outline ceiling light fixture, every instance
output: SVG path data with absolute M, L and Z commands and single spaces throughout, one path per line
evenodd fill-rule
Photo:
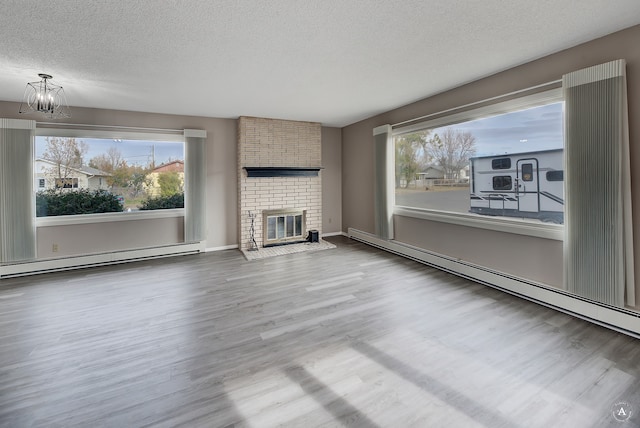
M 43 80 L 36 82 L 31 82 L 27 83 L 19 113 L 25 114 L 35 112 L 40 112 L 49 118 L 54 119 L 66 118 L 70 117 L 69 109 L 63 88 L 51 82 L 52 76 L 47 74 L 41 73 L 37 75 Z

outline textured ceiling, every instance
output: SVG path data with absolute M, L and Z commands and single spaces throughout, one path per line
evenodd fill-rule
M 26 82 L 38 80 L 37 73 L 48 73 L 64 88 L 70 105 L 88 107 L 231 118 L 243 115 L 314 121 L 330 126 L 343 126 L 442 91 L 607 34 L 640 23 L 640 0 L 438 0 L 396 0 L 374 1 L 352 0 L 274 0 L 266 1 L 220 0 L 216 1 L 140 0 L 2 0 L 0 20 L 0 100 L 21 101 Z

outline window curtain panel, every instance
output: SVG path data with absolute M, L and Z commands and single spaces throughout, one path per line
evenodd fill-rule
M 385 239 L 393 239 L 394 235 L 393 225 L 394 185 L 394 160 L 392 134 L 392 128 L 389 124 L 374 128 L 373 132 L 374 140 L 374 211 L 375 233 L 378 236 Z
M 35 204 L 33 167 L 34 163 L 35 120 L 0 119 L 0 263 L 5 264 L 35 259 L 36 255 Z
M 633 255 L 628 120 L 627 105 L 626 64 L 625 60 L 618 60 L 563 75 L 563 89 L 565 100 L 565 242 L 564 246 L 565 286 L 568 291 L 588 299 L 621 308 L 626 305 L 635 306 L 634 261 Z
M 185 233 L 185 242 L 190 243 L 204 241 L 206 238 L 206 193 L 205 189 L 206 185 L 206 131 L 202 130 L 184 129 L 185 149 L 185 217 L 184 221 Z

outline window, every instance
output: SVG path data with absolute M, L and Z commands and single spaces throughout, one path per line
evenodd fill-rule
M 546 174 L 546 180 L 549 181 L 563 181 L 563 170 L 555 170 L 553 171 L 547 171 Z
M 512 177 L 510 176 L 494 176 L 493 179 L 493 190 L 511 190 L 512 188 Z
M 500 158 L 496 159 L 493 159 L 492 162 L 492 166 L 491 166 L 493 170 L 508 169 L 512 168 L 511 167 L 511 158 Z
M 522 176 L 522 180 L 526 182 L 530 182 L 533 181 L 533 164 L 531 163 L 525 163 L 527 164 L 522 164 L 521 169 Z
M 564 195 L 562 179 L 563 157 L 563 103 L 560 89 L 542 93 L 405 126 L 393 127 L 393 138 L 395 161 L 395 206 L 421 210 L 464 214 L 470 217 L 484 216 L 516 218 L 539 222 L 562 222 Z M 496 199 L 505 202 L 496 205 Z
M 55 178 L 54 183 L 55 181 L 55 188 L 58 189 L 67 189 L 78 188 L 78 178 Z
M 36 183 L 36 209 L 38 217 L 95 213 L 131 211 L 184 207 L 184 181 L 185 177 L 184 152 L 184 141 L 169 141 L 150 139 L 128 139 L 96 137 L 84 138 L 60 135 L 61 130 L 53 130 L 52 135 L 37 135 L 36 140 L 36 156 L 34 171 Z

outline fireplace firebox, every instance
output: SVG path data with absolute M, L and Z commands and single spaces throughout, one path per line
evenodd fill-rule
M 306 240 L 306 211 L 297 209 L 281 209 L 277 210 L 263 210 L 263 247 L 287 244 L 291 243 L 302 242 Z

